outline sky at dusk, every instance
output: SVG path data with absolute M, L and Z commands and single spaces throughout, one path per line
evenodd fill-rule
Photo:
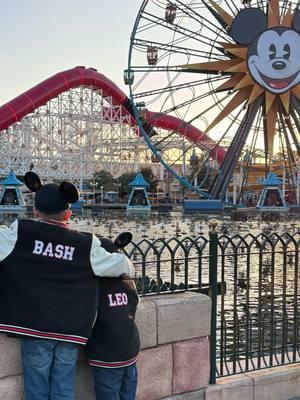
M 0 42 L 2 58 L 0 69 L 0 106 L 47 78 L 58 72 L 80 65 L 97 68 L 101 72 L 116 83 L 127 93 L 127 88 L 123 83 L 123 71 L 127 66 L 130 35 L 141 4 L 143 0 L 16 0 L 9 2 L 3 2 L 1 9 L 1 29 Z

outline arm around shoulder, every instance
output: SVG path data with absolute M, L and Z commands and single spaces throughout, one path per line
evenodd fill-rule
M 134 270 L 132 262 L 124 254 L 120 253 L 110 253 L 105 250 L 101 245 L 100 241 L 94 234 L 92 244 L 90 257 L 91 265 L 95 275 L 103 277 L 118 277 L 123 274 L 126 274 L 133 277 L 133 270 Z

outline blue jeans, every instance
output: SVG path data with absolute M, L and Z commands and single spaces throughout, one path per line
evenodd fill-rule
M 74 388 L 75 380 L 76 365 L 78 353 L 78 346 L 72 343 L 62 342 L 54 340 L 34 339 L 21 339 L 21 346 L 24 377 L 25 400 L 74 400 L 75 396 Z
M 111 368 L 93 367 L 94 383 L 95 390 L 96 400 L 134 400 L 136 395 L 137 381 L 137 372 L 136 363 L 126 367 L 116 368 Z

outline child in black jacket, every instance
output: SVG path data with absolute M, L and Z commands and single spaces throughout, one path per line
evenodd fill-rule
M 90 338 L 85 348 L 86 355 L 89 363 L 93 370 L 95 392 L 97 400 L 135 400 L 137 382 L 137 375 L 136 362 L 140 345 L 139 335 L 137 327 L 135 323 L 135 314 L 139 300 L 134 281 L 129 278 L 124 277 L 122 278 L 103 278 L 99 279 L 99 300 L 98 315 Z M 105 241 L 101 239 L 102 245 L 109 251 L 109 246 L 105 246 Z

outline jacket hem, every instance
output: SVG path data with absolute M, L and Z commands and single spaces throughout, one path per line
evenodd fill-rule
M 64 334 L 51 332 L 45 332 L 28 328 L 18 326 L 10 325 L 0 324 L 0 332 L 12 333 L 19 335 L 32 337 L 46 339 L 62 341 L 85 345 L 88 339 L 84 337 L 73 335 Z
M 92 359 L 88 359 L 88 364 L 93 367 L 108 368 L 116 368 L 125 367 L 129 366 L 133 364 L 137 361 L 138 356 L 135 357 L 129 360 L 123 361 L 111 362 L 96 360 Z

